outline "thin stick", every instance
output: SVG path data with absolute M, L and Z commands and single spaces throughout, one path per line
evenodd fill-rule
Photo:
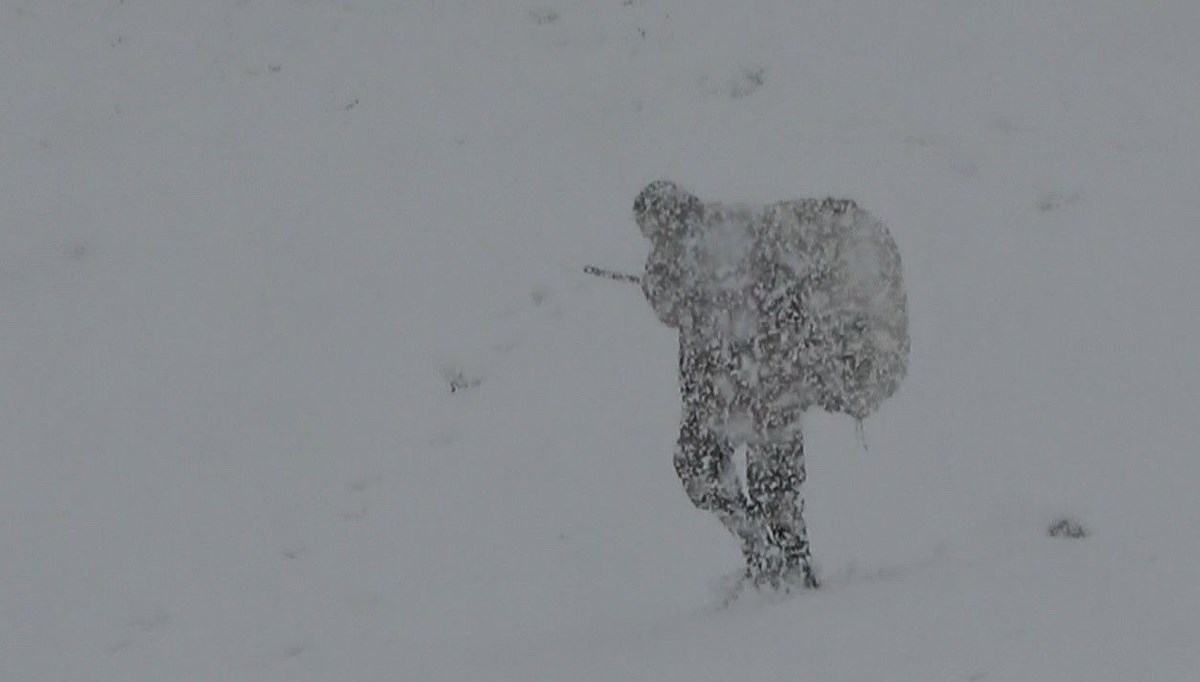
M 604 278 L 616 281 L 637 284 L 641 284 L 641 279 L 637 276 L 589 265 L 582 268 L 585 273 Z
M 856 434 L 856 439 L 865 453 L 869 451 L 863 418 L 856 418 L 856 428 L 855 426 Z

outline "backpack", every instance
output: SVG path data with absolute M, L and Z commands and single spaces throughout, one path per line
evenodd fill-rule
M 849 200 L 811 199 L 776 203 L 765 207 L 760 220 L 758 240 L 759 257 L 769 264 L 769 276 L 759 301 L 786 357 L 775 358 L 779 370 L 811 397 L 812 401 L 828 412 L 843 413 L 860 420 L 874 412 L 882 401 L 895 393 L 906 374 L 909 351 L 907 304 L 899 252 L 888 230 L 878 219 Z

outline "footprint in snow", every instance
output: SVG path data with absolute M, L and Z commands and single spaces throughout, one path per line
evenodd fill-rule
M 1081 196 L 1080 192 L 1076 191 L 1068 193 L 1052 192 L 1047 192 L 1040 195 L 1035 205 L 1038 211 L 1044 213 L 1050 212 L 1079 203 Z

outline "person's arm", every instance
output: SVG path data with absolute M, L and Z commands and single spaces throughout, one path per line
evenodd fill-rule
M 642 291 L 659 319 L 665 324 L 673 328 L 679 328 L 686 312 L 686 292 L 679 249 L 673 244 L 663 241 L 656 244 L 647 260 L 645 271 L 641 279 Z
M 669 264 L 658 262 L 648 264 L 641 281 L 642 291 L 660 321 L 673 328 L 678 328 L 684 311 L 683 291 L 677 274 L 673 273 Z

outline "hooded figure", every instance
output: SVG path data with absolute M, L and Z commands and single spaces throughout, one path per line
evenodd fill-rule
M 634 201 L 635 220 L 652 247 L 641 282 L 644 294 L 661 322 L 679 331 L 682 425 L 673 464 L 693 504 L 716 514 L 739 539 L 746 562 L 745 578 L 760 587 L 816 587 L 799 488 L 806 478 L 801 423 L 803 412 L 813 406 L 863 419 L 896 390 L 905 373 L 909 346 L 906 302 L 898 250 L 883 224 L 849 200 L 830 199 L 787 201 L 759 207 L 705 203 L 670 181 L 653 181 Z M 746 479 L 744 489 L 732 461 L 739 447 L 746 450 Z

